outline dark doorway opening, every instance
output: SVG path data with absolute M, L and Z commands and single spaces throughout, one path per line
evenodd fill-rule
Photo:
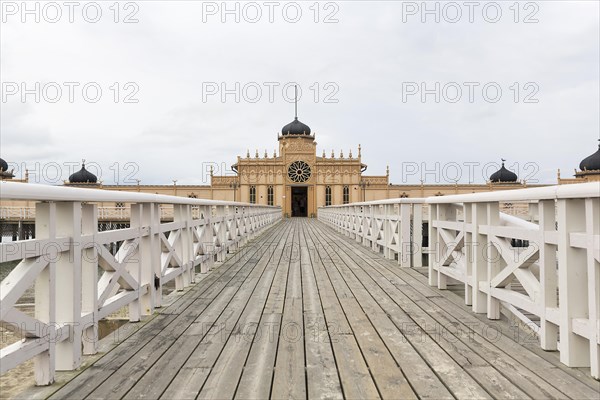
M 307 187 L 292 187 L 291 206 L 292 217 L 307 217 L 308 196 L 307 195 L 308 192 Z

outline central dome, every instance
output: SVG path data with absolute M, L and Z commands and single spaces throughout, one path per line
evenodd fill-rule
M 496 183 L 517 182 L 518 176 L 513 172 L 505 168 L 504 161 L 503 159 L 501 168 L 490 176 L 490 181 Z
M 8 168 L 9 168 L 8 164 L 4 159 L 0 158 L 0 172 L 8 172 Z
M 595 171 L 600 170 L 600 144 L 597 151 L 593 154 L 581 161 L 580 166 L 579 166 L 581 171 Z
M 297 116 L 292 122 L 284 126 L 281 131 L 282 135 L 310 135 L 311 131 L 310 127 L 303 123 L 299 121 Z
M 97 183 L 97 177 L 86 169 L 85 167 L 85 163 L 82 163 L 82 167 L 79 171 L 74 173 L 69 177 L 69 181 L 71 184 L 76 183 Z

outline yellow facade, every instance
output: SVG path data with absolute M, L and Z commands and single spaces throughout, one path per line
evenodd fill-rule
M 396 198 L 414 198 L 505 190 L 546 185 L 528 185 L 524 182 L 503 182 L 479 184 L 440 184 L 394 185 L 389 183 L 389 169 L 385 175 L 373 176 L 362 175 L 367 166 L 361 162 L 361 148 L 359 144 L 356 154 L 317 154 L 317 144 L 309 128 L 295 119 L 297 123 L 309 131 L 301 134 L 282 133 L 278 138 L 279 152 L 271 155 L 247 152 L 245 157 L 239 156 L 232 168 L 237 175 L 221 176 L 211 176 L 211 185 L 104 185 L 100 183 L 64 183 L 68 185 L 111 190 L 151 193 L 196 198 L 244 202 L 280 206 L 284 216 L 315 216 L 318 207 L 348 203 Z M 575 183 L 600 180 L 600 171 L 576 171 L 575 178 L 561 179 L 559 170 L 557 184 Z M 31 207 L 30 202 L 3 202 L 2 206 L 15 207 Z M 104 207 L 123 207 L 123 204 L 99 204 Z M 9 175 L 0 178 L 17 181 Z

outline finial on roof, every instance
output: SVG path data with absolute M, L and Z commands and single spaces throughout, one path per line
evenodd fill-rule
M 295 120 L 299 119 L 298 118 L 297 111 L 297 85 L 294 86 L 295 90 Z

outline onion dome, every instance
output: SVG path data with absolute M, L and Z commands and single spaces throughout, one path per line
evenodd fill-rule
M 295 117 L 294 121 L 284 126 L 281 131 L 282 135 L 310 135 L 311 131 L 310 127 L 303 123 L 299 121 L 297 117 Z
M 502 164 L 501 168 L 490 176 L 490 181 L 496 183 L 513 182 L 517 182 L 518 177 L 515 173 L 505 168 L 504 162 L 507 160 L 502 159 Z
M 97 183 L 97 177 L 86 169 L 85 166 L 85 161 L 83 161 L 81 169 L 77 172 L 73 173 L 69 178 L 69 183 L 73 184 L 74 183 Z
M 7 172 L 8 170 L 8 166 L 7 162 L 4 159 L 0 158 L 0 172 Z
M 582 160 L 579 166 L 580 170 L 583 171 L 595 171 L 600 170 L 600 145 L 599 143 L 598 149 L 595 153 Z

